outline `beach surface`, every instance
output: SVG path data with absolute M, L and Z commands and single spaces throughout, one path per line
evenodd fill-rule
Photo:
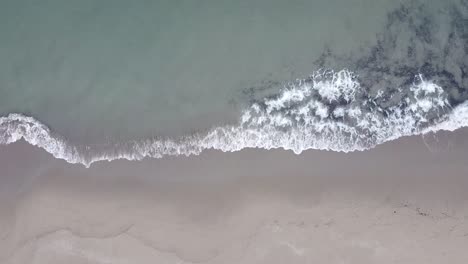
M 348 154 L 331 152 L 307 151 L 300 155 L 280 150 L 264 151 L 252 150 L 230 153 L 207 151 L 198 156 L 170 158 L 156 160 L 99 162 L 87 169 L 81 165 L 71 165 L 53 158 L 44 151 L 21 142 L 0 147 L 1 176 L 0 181 L 0 257 L 2 263 L 81 263 L 395 263 L 467 263 L 468 225 L 468 162 L 468 130 L 463 129 L 456 132 L 405 138 L 381 145 L 369 151 Z

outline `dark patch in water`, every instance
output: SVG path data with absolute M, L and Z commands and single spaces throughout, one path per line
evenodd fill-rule
M 376 45 L 364 47 L 350 55 L 338 58 L 330 47 L 325 47 L 323 53 L 314 63 L 316 69 L 334 69 L 338 65 L 347 65 L 349 69 L 357 74 L 357 80 L 362 86 L 353 103 L 346 101 L 342 98 L 336 101 L 330 102 L 321 97 L 318 92 L 313 92 L 310 96 L 310 100 L 318 101 L 326 105 L 330 113 L 339 107 L 359 106 L 361 110 L 367 111 L 385 118 L 394 107 L 406 108 L 409 104 L 403 100 L 409 98 L 410 88 L 417 80 L 417 75 L 422 74 L 424 78 L 433 82 L 442 87 L 447 94 L 450 105 L 454 107 L 468 99 L 468 0 L 462 0 L 456 5 L 447 4 L 442 10 L 433 10 L 427 4 L 414 0 L 402 4 L 396 9 L 387 15 L 387 20 L 383 29 L 377 36 Z M 276 82 L 267 82 L 244 90 L 244 95 L 248 97 L 250 103 L 255 103 L 262 109 L 266 109 L 265 100 L 277 99 L 280 94 L 276 92 L 281 87 L 288 87 L 312 82 L 313 78 L 310 77 L 287 84 Z M 428 121 L 421 121 L 427 125 L 436 121 L 438 117 L 450 108 L 436 109 L 427 115 Z M 308 99 L 277 110 L 286 116 L 290 109 L 301 107 L 306 104 Z M 335 117 L 331 115 L 326 118 L 350 124 L 355 121 L 346 119 L 346 117 Z M 323 70 L 324 78 L 331 73 Z M 266 95 L 263 93 L 273 90 L 273 94 Z M 373 102 L 364 106 L 364 102 Z M 301 120 L 296 121 L 300 125 Z
M 450 102 L 454 106 L 468 99 L 467 87 L 468 81 L 468 8 L 467 1 L 462 1 L 458 6 L 448 6 L 446 10 L 434 11 L 427 6 L 417 1 L 413 1 L 402 5 L 388 15 L 385 28 L 379 36 L 376 46 L 368 48 L 368 54 L 361 54 L 348 62 L 349 68 L 358 73 L 360 83 L 370 91 L 381 90 L 388 93 L 388 88 L 393 87 L 407 88 L 414 80 L 415 75 L 421 73 L 426 78 L 436 82 L 448 93 Z M 445 30 L 437 25 L 438 18 L 444 11 L 451 21 L 451 26 L 448 32 L 440 32 Z M 381 87 L 381 80 L 387 80 L 388 87 Z M 408 41 L 401 41 L 401 39 L 408 39 Z M 456 94 L 450 91 L 457 90 Z M 318 65 L 325 59 L 322 58 Z M 328 50 L 325 54 L 331 54 Z

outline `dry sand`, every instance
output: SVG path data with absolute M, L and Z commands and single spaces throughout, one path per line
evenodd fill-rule
M 427 144 L 419 137 L 405 138 L 366 152 L 348 154 L 318 151 L 309 151 L 298 156 L 286 151 L 268 151 L 248 150 L 235 153 L 205 152 L 201 156 L 171 158 L 138 162 L 120 161 L 93 165 L 90 169 L 53 159 L 45 152 L 22 143 L 0 147 L 0 263 L 69 264 L 100 263 L 269 263 L 468 263 L 468 129 L 453 133 L 442 133 L 436 138 L 426 137 Z

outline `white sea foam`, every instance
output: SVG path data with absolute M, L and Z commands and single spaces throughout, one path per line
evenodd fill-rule
M 367 91 L 360 86 L 355 75 L 346 69 L 338 72 L 324 71 L 314 73 L 310 78 L 298 81 L 284 89 L 278 96 L 254 104 L 243 112 L 238 125 L 217 127 L 204 134 L 195 134 L 176 140 L 159 140 L 133 141 L 98 148 L 93 146 L 76 146 L 68 143 L 66 139 L 54 134 L 49 128 L 34 118 L 20 114 L 14 113 L 0 118 L 0 144 L 9 144 L 22 139 L 31 144 L 40 147 L 59 159 L 88 166 L 97 161 L 122 159 L 133 160 L 140 160 L 144 158 L 160 158 L 164 156 L 196 155 L 207 149 L 213 149 L 229 152 L 250 148 L 272 149 L 281 148 L 292 151 L 297 154 L 309 149 L 340 151 L 345 152 L 366 150 L 388 141 L 405 136 L 417 135 L 444 130 L 452 131 L 468 125 L 468 101 L 451 109 L 446 94 L 441 87 L 419 76 L 415 76 L 415 84 L 401 89 L 409 91 L 396 102 L 385 108 L 381 107 L 378 100 L 393 100 L 390 95 L 385 98 L 385 91 L 379 91 L 375 97 L 370 97 Z

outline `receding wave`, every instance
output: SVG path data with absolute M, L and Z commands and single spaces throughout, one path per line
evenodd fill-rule
M 253 102 L 251 106 L 244 110 L 237 125 L 216 127 L 205 133 L 195 134 L 177 139 L 150 139 L 95 146 L 79 146 L 69 143 L 66 138 L 56 134 L 48 127 L 33 117 L 17 113 L 13 113 L 0 118 L 0 144 L 9 144 L 22 139 L 30 144 L 41 148 L 58 158 L 71 163 L 82 164 L 88 167 L 94 162 L 119 159 L 138 160 L 145 158 L 160 158 L 166 156 L 197 155 L 208 148 L 228 152 L 238 151 L 247 148 L 272 149 L 280 148 L 292 151 L 297 154 L 309 149 L 349 152 L 368 150 L 380 144 L 406 136 L 417 135 L 444 130 L 452 131 L 468 125 L 468 101 L 453 107 L 449 104 L 448 95 L 440 86 L 418 74 L 410 86 L 391 90 L 383 89 L 372 95 L 362 86 L 354 73 L 347 70 L 336 72 L 329 70 L 320 70 L 305 79 L 297 80 L 289 84 L 277 95 Z

